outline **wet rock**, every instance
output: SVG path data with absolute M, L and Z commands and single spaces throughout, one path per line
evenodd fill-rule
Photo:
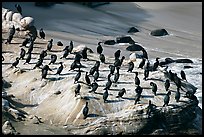
M 3 135 L 16 135 L 21 134 L 17 132 L 13 126 L 10 121 L 6 121 L 3 125 L 2 127 L 2 131 Z
M 103 44 L 112 45 L 116 44 L 115 40 L 107 40 L 103 42 L 105 43 Z
M 121 37 L 117 37 L 116 39 L 116 43 L 134 43 L 134 40 L 129 36 L 123 36 Z
M 134 27 L 131 27 L 128 31 L 128 33 L 135 33 L 140 31 L 136 28 Z
M 150 35 L 151 34 L 153 36 L 163 36 L 168 35 L 168 32 L 164 29 L 158 29 L 151 31 Z

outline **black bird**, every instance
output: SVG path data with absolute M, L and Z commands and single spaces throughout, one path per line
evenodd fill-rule
M 46 69 L 42 69 L 42 76 L 41 80 L 44 79 L 46 79 L 47 73 L 48 75 L 48 70 Z
M 88 72 L 86 72 L 85 77 L 86 82 L 89 86 L 91 84 L 90 79 L 88 75 Z
M 177 88 L 177 90 L 175 94 L 175 98 L 176 102 L 179 102 L 180 96 L 179 88 Z
M 71 41 L 68 49 L 71 55 L 73 48 L 73 41 Z
M 81 85 L 79 84 L 78 83 L 75 89 L 75 98 L 77 95 L 81 95 L 80 94 Z
M 163 108 L 166 104 L 168 107 L 169 100 L 170 102 L 170 98 L 171 92 L 169 90 L 168 92 L 164 97 L 164 103 Z
M 52 38 L 49 42 L 48 40 L 47 49 L 49 51 L 51 51 L 53 45 L 52 41 L 53 43 L 53 39 Z
M 80 63 L 80 61 L 82 57 L 83 56 L 79 53 L 76 53 L 74 60 L 78 63 Z
M 147 80 L 147 79 L 149 75 L 149 69 L 145 68 L 144 71 L 144 78 L 142 79 L 146 80 Z
M 56 74 L 59 74 L 59 76 L 62 71 L 63 69 L 63 64 L 64 63 L 60 62 L 60 66 L 57 70 Z
M 102 42 L 98 42 L 97 51 L 98 54 L 102 54 L 103 50 L 102 46 L 101 45 Z
M 81 76 L 81 72 L 79 67 L 79 70 L 75 77 L 74 82 L 74 83 L 78 82 L 78 81 Z
M 19 4 L 15 4 L 15 6 L 18 12 L 22 15 L 22 9 L 20 5 Z
M 26 59 L 26 62 L 24 64 L 28 63 L 28 65 L 31 59 L 31 53 L 29 53 Z
M 171 72 L 171 70 L 169 70 L 169 79 L 172 81 L 174 81 L 174 73 Z
M 96 82 L 99 77 L 99 70 L 96 70 L 93 77 L 94 77 L 94 82 Z
M 43 30 L 43 28 L 41 28 L 39 32 L 40 37 L 41 39 L 45 39 L 45 34 Z
M 157 57 L 156 60 L 156 61 L 153 65 L 153 71 L 156 71 L 159 65 L 159 60 L 157 59 L 161 59 Z
M 96 89 L 97 91 L 98 85 L 96 82 L 94 82 L 91 84 L 92 90 L 88 92 L 94 92 L 95 94 Z
M 100 54 L 99 58 L 102 63 L 105 63 L 105 58 L 104 54 Z
M 86 119 L 88 114 L 89 109 L 88 106 L 88 102 L 86 102 L 86 104 L 84 108 L 83 109 L 83 113 L 84 119 Z
M 57 55 L 53 54 L 51 56 L 51 60 L 49 64 L 49 66 L 52 62 L 54 64 L 55 63 L 57 59 Z
M 96 61 L 94 65 L 94 67 L 97 69 L 95 70 L 99 70 L 100 65 L 100 61 Z
M 60 59 L 65 58 L 69 55 L 69 52 L 67 48 L 64 52 L 63 56 L 61 57 L 60 58 Z
M 29 43 L 30 39 L 31 38 L 25 38 L 27 39 L 23 39 L 25 40 L 23 41 L 21 46 L 19 47 L 27 47 L 25 46 Z
M 13 62 L 11 67 L 13 67 L 17 68 L 18 63 L 19 65 L 19 59 L 20 61 L 19 57 L 16 57 L 16 60 Z
M 118 92 L 118 96 L 115 97 L 117 98 L 121 97 L 122 99 L 122 97 L 126 92 L 125 88 L 121 88 L 123 89 Z
M 121 50 L 117 50 L 114 54 L 115 60 L 120 57 Z
M 143 88 L 139 86 L 137 86 L 135 90 L 135 91 L 137 94 L 141 94 L 143 90 Z
M 177 75 L 175 72 L 174 77 L 174 82 L 178 88 L 181 88 L 181 80 Z
M 23 48 L 21 48 L 20 57 L 19 59 L 24 59 L 26 52 Z
M 139 65 L 139 66 L 137 67 L 142 69 L 145 64 L 146 59 L 144 58 L 142 58 L 142 60 Z
M 57 46 L 63 46 L 63 43 L 60 41 L 58 41 L 57 44 Z
M 30 53 L 32 53 L 34 46 L 34 41 L 30 41 L 30 43 L 28 43 L 29 45 L 28 49 L 27 54 Z
M 45 70 L 47 70 L 48 72 L 48 70 L 52 71 L 51 68 L 50 69 L 48 65 L 44 65 L 46 66 L 43 66 L 42 71 Z
M 39 58 L 37 63 L 36 64 L 33 69 L 37 68 L 35 67 L 40 67 L 42 65 L 43 61 L 43 59 L 41 58 Z
M 104 90 L 109 89 L 110 89 L 110 88 L 112 84 L 112 82 L 110 78 L 111 76 L 111 74 L 108 75 L 108 80 L 106 84 L 106 88 L 105 86 Z
M 145 49 L 143 48 L 142 50 L 143 54 L 143 58 L 144 58 L 148 59 L 148 55 Z
M 75 61 L 73 61 L 70 67 L 70 70 L 68 71 L 73 70 L 78 67 L 77 62 Z
M 156 83 L 152 82 L 150 82 L 150 84 L 152 87 L 152 91 L 156 97 L 157 87 Z
M 166 80 L 165 83 L 165 89 L 167 92 L 170 86 L 170 82 L 167 78 Z
M 138 72 L 135 72 L 135 85 L 139 86 L 140 84 L 140 80 L 138 76 Z
M 93 75 L 97 69 L 94 65 L 90 70 L 89 73 L 89 75 L 92 75 L 93 77 Z
M 146 114 L 147 114 L 149 119 L 151 112 L 153 112 L 156 107 L 157 106 L 153 104 L 152 105 L 151 100 L 149 100 L 149 105 L 148 105 Z
M 110 70 L 110 74 L 112 74 L 113 75 L 115 70 L 115 66 L 113 65 L 109 65 Z
M 125 56 L 122 56 L 121 60 L 118 58 L 115 59 L 114 65 L 115 67 L 119 67 L 123 64 L 122 63 L 125 58 Z
M 47 50 L 42 50 L 39 56 L 40 56 L 40 58 L 44 59 L 45 56 L 46 58 L 47 54 Z
M 85 47 L 81 52 L 82 58 L 84 59 L 88 59 L 87 56 L 87 49 L 89 48 Z
M 119 73 L 119 69 L 121 68 L 117 67 L 116 68 L 117 71 L 114 76 L 114 80 L 113 83 L 117 83 L 118 80 L 120 75 Z
M 10 27 L 9 29 L 9 33 L 6 43 L 7 45 L 7 43 L 10 44 L 12 39 L 13 39 L 13 37 L 15 33 L 15 28 L 13 24 L 11 29 Z
M 107 100 L 108 96 L 108 90 L 107 88 L 103 94 L 103 96 L 104 104 Z
M 127 73 L 128 72 L 132 72 L 132 71 L 134 68 L 134 63 L 132 61 L 127 64 L 129 64 L 128 69 Z
M 184 71 L 182 69 L 180 73 L 182 79 L 188 81 L 186 79 L 186 75 Z
M 135 97 L 135 101 L 134 105 L 136 105 L 138 101 L 140 101 L 141 94 L 139 94 L 137 93 Z
M 62 51 L 68 50 L 69 52 L 69 46 L 65 46 L 65 47 Z

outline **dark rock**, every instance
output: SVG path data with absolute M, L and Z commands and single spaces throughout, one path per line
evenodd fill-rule
M 189 59 L 176 59 L 175 62 L 178 63 L 193 63 L 193 61 Z
M 128 33 L 135 33 L 140 31 L 134 27 L 131 27 L 128 31 Z
M 134 43 L 134 44 L 131 45 L 126 48 L 126 50 L 131 51 L 140 51 L 145 49 L 140 45 Z
M 129 36 L 123 36 L 121 37 L 117 37 L 116 39 L 116 43 L 134 43 L 134 40 Z
M 105 44 L 110 45 L 112 45 L 116 44 L 115 40 L 107 40 L 103 43 Z
M 153 36 L 163 36 L 168 35 L 168 32 L 164 29 L 158 29 L 151 31 L 150 35 L 151 34 Z
M 191 66 L 184 66 L 184 69 L 190 68 L 194 68 Z

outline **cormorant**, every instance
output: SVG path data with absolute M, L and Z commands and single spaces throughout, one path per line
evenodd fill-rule
M 127 73 L 128 72 L 132 72 L 132 71 L 134 68 L 134 63 L 132 61 L 127 64 L 129 64 L 128 69 Z
M 98 54 L 102 54 L 103 50 L 102 46 L 101 45 L 102 42 L 98 42 L 97 51 Z
M 118 92 L 118 96 L 115 97 L 117 98 L 121 97 L 122 99 L 122 97 L 126 92 L 125 88 L 121 88 L 123 89 Z
M 83 113 L 84 119 L 86 119 L 88 114 L 89 109 L 88 106 L 88 102 L 86 102 L 86 104 L 84 108 L 83 109 Z
M 171 91 L 167 91 L 169 92 L 164 96 L 164 103 L 163 108 L 166 104 L 168 107 L 168 104 L 170 100 Z
M 43 28 L 41 28 L 39 32 L 40 37 L 41 39 L 45 39 L 45 34 L 43 30 Z

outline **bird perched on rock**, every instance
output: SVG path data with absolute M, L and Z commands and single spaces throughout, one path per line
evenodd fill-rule
M 186 79 L 186 75 L 184 71 L 182 69 L 180 73 L 182 79 L 188 81 Z
M 26 62 L 24 64 L 28 63 L 29 65 L 31 58 L 31 53 L 28 53 L 28 55 L 26 59 Z
M 89 109 L 88 106 L 88 102 L 86 102 L 86 104 L 84 108 L 83 109 L 83 113 L 84 119 L 86 119 L 88 114 Z
M 171 92 L 169 90 L 168 92 L 164 97 L 164 103 L 163 107 L 167 105 L 167 107 L 170 100 L 170 98 Z
M 10 44 L 12 40 L 15 33 L 15 26 L 13 24 L 11 28 L 9 28 L 9 34 L 5 44 Z
M 86 72 L 85 76 L 85 80 L 88 85 L 90 85 L 91 84 L 90 79 L 88 75 L 88 72 Z
M 106 88 L 105 86 L 104 90 L 109 89 L 110 89 L 110 88 L 112 84 L 112 82 L 110 78 L 111 76 L 111 74 L 108 75 L 108 80 L 106 84 Z
M 127 64 L 129 64 L 128 69 L 127 73 L 128 72 L 132 72 L 132 71 L 134 68 L 134 63 L 132 61 Z
M 113 75 L 115 70 L 115 66 L 113 65 L 109 65 L 110 70 L 110 74 L 112 74 Z
M 170 82 L 167 78 L 164 85 L 165 85 L 165 89 L 167 92 L 170 86 Z
M 51 56 L 51 60 L 49 64 L 48 65 L 52 64 L 50 63 L 54 64 L 55 63 L 57 59 L 57 55 L 53 54 Z
M 123 89 L 118 92 L 118 96 L 115 97 L 117 98 L 121 97 L 121 99 L 123 95 L 127 93 L 126 92 L 125 88 L 121 88 Z
M 137 67 L 142 69 L 145 64 L 146 59 L 144 58 L 142 58 L 142 60 L 139 65 L 139 66 Z
M 113 83 L 117 83 L 118 80 L 120 75 L 119 72 L 120 67 L 116 67 L 117 72 L 115 73 Z
M 70 41 L 70 44 L 68 50 L 70 53 L 71 55 L 73 48 L 73 41 Z
M 23 48 L 21 48 L 20 57 L 19 59 L 24 59 L 26 52 Z
M 152 67 L 153 71 L 156 71 L 159 65 L 159 60 L 157 59 L 161 59 L 157 57 L 156 60 L 156 61 L 153 65 L 153 69 Z
M 81 95 L 80 94 L 81 85 L 79 84 L 78 83 L 75 89 L 75 98 L 77 95 Z
M 48 67 L 50 66 L 47 65 L 43 66 L 43 67 L 41 71 L 42 71 L 42 76 L 41 80 L 44 79 L 46 79 L 47 73 L 48 75 L 48 70 L 53 71 Z
M 28 49 L 27 54 L 30 53 L 32 53 L 34 46 L 34 41 L 31 41 L 27 44 L 29 45 Z
M 152 91 L 156 97 L 157 86 L 156 83 L 152 82 L 150 82 L 150 84 L 152 87 Z
M 180 92 L 178 87 L 177 90 L 175 94 L 175 98 L 176 102 L 179 102 L 180 96 Z
M 11 67 L 13 67 L 17 68 L 18 63 L 19 65 L 19 59 L 20 61 L 19 57 L 16 57 L 16 60 L 13 62 Z
M 103 96 L 104 104 L 106 102 L 109 94 L 108 95 L 108 90 L 107 88 L 103 94 Z
M 149 69 L 148 68 L 144 68 L 144 78 L 142 79 L 146 80 L 147 80 L 147 79 L 149 75 Z
M 141 94 L 143 90 L 143 88 L 139 86 L 137 86 L 135 90 L 135 91 L 137 94 Z
M 74 83 L 78 82 L 78 81 L 81 76 L 81 71 L 79 67 L 79 70 L 75 77 L 74 82 Z
M 62 57 L 60 57 L 60 59 L 65 58 L 69 55 L 69 50 L 67 49 L 66 48 Z
M 105 63 L 105 58 L 104 54 L 100 54 L 99 58 L 102 63 Z
M 96 89 L 97 91 L 98 85 L 96 82 L 94 82 L 91 84 L 92 90 L 88 92 L 94 92 L 95 94 Z
M 41 58 L 39 58 L 37 63 L 36 64 L 33 69 L 37 68 L 35 67 L 40 67 L 42 65 L 43 61 L 43 59 Z
M 28 44 L 30 40 L 30 38 L 25 38 L 21 45 L 19 46 L 22 47 L 26 47 L 27 43 Z
M 60 62 L 60 66 L 57 70 L 56 74 L 59 74 L 60 76 L 61 71 L 62 73 L 63 67 L 63 62 Z
M 143 54 L 143 58 L 144 58 L 148 59 L 148 55 L 145 49 L 143 48 L 142 50 Z
M 39 56 L 40 58 L 45 59 L 43 58 L 47 56 L 47 50 L 42 50 Z
M 103 50 L 102 46 L 101 45 L 102 42 L 98 42 L 97 51 L 98 54 L 102 54 Z
M 121 50 L 117 50 L 114 54 L 115 60 L 119 58 L 120 56 Z
M 141 94 L 139 94 L 137 93 L 135 97 L 135 101 L 134 105 L 136 105 L 138 101 L 140 101 Z
M 96 70 L 93 76 L 94 78 L 94 82 L 96 82 L 99 77 L 99 70 Z
M 18 12 L 22 15 L 22 9 L 20 5 L 19 4 L 15 4 L 15 6 Z
M 41 28 L 39 32 L 39 34 L 41 39 L 45 39 L 45 31 L 44 33 L 43 28 Z
M 135 85 L 139 86 L 140 84 L 140 80 L 138 76 L 138 72 L 135 72 Z
M 51 51 L 53 45 L 52 41 L 53 43 L 53 39 L 52 38 L 49 42 L 48 40 L 47 49 L 49 51 Z

